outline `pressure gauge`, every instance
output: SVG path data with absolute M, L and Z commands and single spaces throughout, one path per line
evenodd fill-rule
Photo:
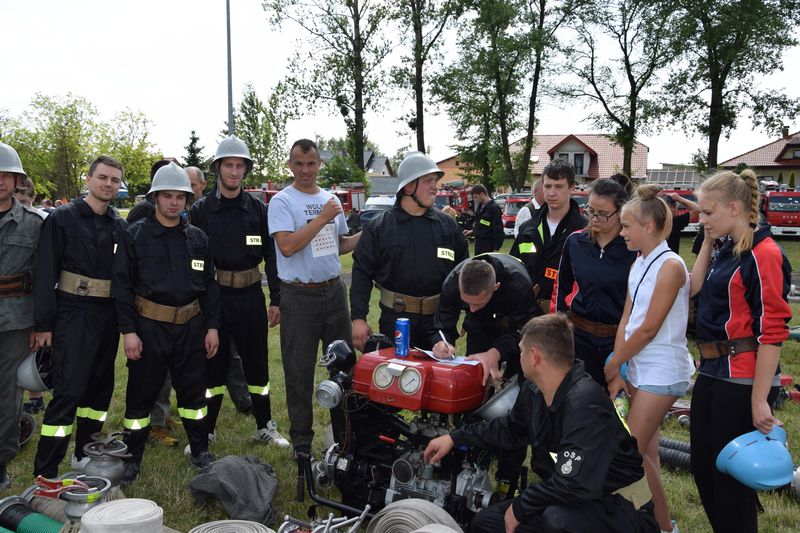
M 399 385 L 402 392 L 406 394 L 413 394 L 420 388 L 422 380 L 421 376 L 418 370 L 414 368 L 406 368 L 401 375 Z
M 390 372 L 387 364 L 379 364 L 375 369 L 373 373 L 373 382 L 375 386 L 381 389 L 385 389 L 390 386 L 393 380 L 393 376 Z

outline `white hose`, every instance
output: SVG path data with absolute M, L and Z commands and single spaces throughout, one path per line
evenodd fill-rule
M 163 526 L 163 509 L 154 502 L 147 499 L 127 498 L 103 503 L 87 511 L 81 519 L 81 533 L 161 533 Z
M 429 501 L 421 499 L 404 499 L 392 503 L 377 513 L 368 526 L 367 533 L 410 533 L 423 527 L 436 525 L 445 526 L 447 529 L 429 530 L 429 533 L 463 533 L 463 531 L 455 520 L 442 508 Z
M 211 522 L 197 526 L 190 530 L 189 533 L 275 533 L 275 531 L 262 524 L 253 521 L 241 520 L 218 520 L 220 521 Z

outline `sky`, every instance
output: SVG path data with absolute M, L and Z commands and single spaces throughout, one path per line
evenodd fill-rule
M 54 96 L 70 93 L 84 97 L 96 106 L 102 118 L 110 120 L 116 112 L 128 109 L 141 111 L 152 121 L 151 140 L 165 155 L 184 158 L 191 130 L 196 130 L 206 156 L 213 154 L 227 119 L 227 68 L 225 0 L 71 0 L 0 0 L 0 18 L 3 22 L 4 48 L 2 54 L 3 88 L 0 92 L 0 107 L 16 117 L 26 109 L 36 92 Z M 252 83 L 262 100 L 267 101 L 272 87 L 285 76 L 288 62 L 302 31 L 289 24 L 278 30 L 270 25 L 259 0 L 231 0 L 231 20 L 234 105 L 238 104 L 245 84 Z M 367 116 L 369 136 L 387 156 L 393 156 L 398 149 L 415 143 L 411 132 L 399 118 L 412 102 L 392 102 L 388 101 L 381 111 Z M 660 168 L 660 163 L 688 163 L 693 153 L 708 146 L 703 138 L 689 136 L 681 131 L 665 131 L 638 139 L 649 147 L 648 168 Z M 597 132 L 586 120 L 586 103 L 577 101 L 574 105 L 544 101 L 541 105 L 539 134 L 561 134 Z M 288 141 L 303 137 L 342 137 L 346 133 L 342 119 L 323 107 L 311 108 L 307 104 L 305 117 L 288 123 Z M 777 139 L 742 120 L 729 139 L 720 142 L 720 162 Z M 431 149 L 430 154 L 437 161 L 454 155 L 452 128 L 445 113 L 426 117 L 426 142 Z M 763 87 L 787 88 L 792 97 L 800 97 L 800 87 L 785 70 L 763 80 Z M 794 48 L 784 55 L 784 65 L 800 65 L 800 50 Z M 800 121 L 789 125 L 792 132 L 800 130 Z

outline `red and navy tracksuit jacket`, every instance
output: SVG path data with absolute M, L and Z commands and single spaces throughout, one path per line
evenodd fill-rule
M 788 322 L 791 318 L 791 310 L 788 301 L 791 267 L 787 257 L 771 236 L 769 226 L 762 226 L 755 231 L 753 248 L 737 258 L 733 253 L 733 240 L 726 243 L 710 266 L 698 299 L 696 318 L 696 329 L 698 342 L 704 342 L 754 337 L 759 344 L 771 344 L 779 346 L 789 337 Z M 743 352 L 733 356 L 701 360 L 700 373 L 718 378 L 739 378 L 752 379 L 755 374 L 755 352 Z
M 606 324 L 618 324 L 622 315 L 626 296 L 629 271 L 638 254 L 627 249 L 624 239 L 618 235 L 603 248 L 591 240 L 589 230 L 580 230 L 569 235 L 564 244 L 549 312 L 565 312 L 569 310 L 580 317 L 595 322 Z

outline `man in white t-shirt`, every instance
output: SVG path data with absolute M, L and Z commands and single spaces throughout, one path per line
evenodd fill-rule
M 319 188 L 316 181 L 320 166 L 319 149 L 312 140 L 302 139 L 295 142 L 290 151 L 289 167 L 294 179 L 292 184 L 275 195 L 269 204 L 268 227 L 275 241 L 278 275 L 281 281 L 280 325 L 282 358 L 285 375 L 286 401 L 290 422 L 290 437 L 296 453 L 308 453 L 313 439 L 313 418 L 312 397 L 316 361 L 320 342 L 325 346 L 337 339 L 351 340 L 351 324 L 345 286 L 340 276 L 341 266 L 339 255 L 352 252 L 362 234 L 347 236 L 348 228 L 341 204 L 337 197 Z
M 514 237 L 516 238 L 523 223 L 532 218 L 533 212 L 537 210 L 545 203 L 543 189 L 543 181 L 541 178 L 536 180 L 532 186 L 532 197 L 531 201 L 523 206 L 516 215 L 514 231 Z

